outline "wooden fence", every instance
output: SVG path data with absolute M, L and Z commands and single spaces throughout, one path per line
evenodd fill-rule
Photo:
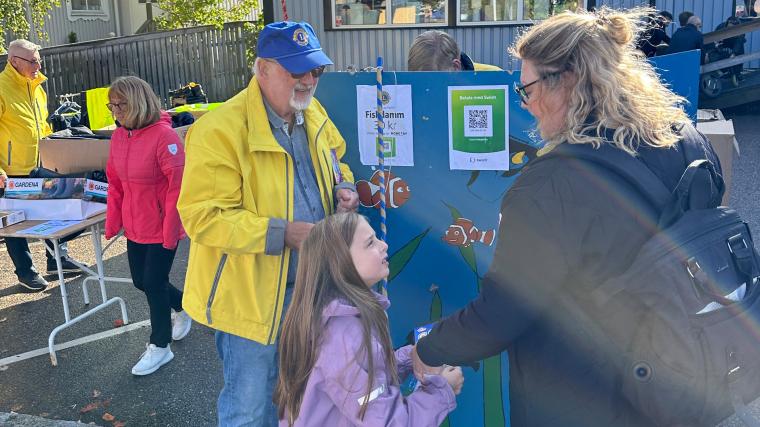
M 210 102 L 218 102 L 226 100 L 245 87 L 251 77 L 251 70 L 247 63 L 243 22 L 227 23 L 221 31 L 211 26 L 198 27 L 100 40 L 41 49 L 40 53 L 44 62 L 42 71 L 48 78 L 45 88 L 48 94 L 50 112 L 54 111 L 59 102 L 58 95 L 81 92 L 88 89 L 107 86 L 118 76 L 134 75 L 146 80 L 165 103 L 168 99 L 168 92 L 192 81 L 202 84 Z M 0 60 L 0 70 L 5 68 L 7 55 L 1 55 Z

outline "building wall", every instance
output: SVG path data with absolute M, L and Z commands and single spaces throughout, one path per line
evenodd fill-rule
M 289 20 L 305 20 L 313 25 L 326 52 L 335 63 L 335 70 L 344 70 L 350 66 L 361 68 L 375 65 L 377 55 L 383 56 L 386 70 L 406 70 L 407 50 L 416 36 L 429 28 L 407 28 L 325 31 L 323 4 L 323 0 L 287 0 Z M 455 38 L 463 51 L 467 53 L 477 62 L 492 64 L 508 70 L 518 68 L 519 64 L 506 54 L 506 47 L 511 44 L 525 25 L 503 25 L 501 26 L 445 28 L 445 30 Z M 670 11 L 675 16 L 684 10 L 691 10 L 702 17 L 705 32 L 711 31 L 731 14 L 731 1 L 719 0 L 657 0 L 657 9 Z M 608 6 L 614 8 L 629 8 L 649 5 L 649 0 L 596 0 L 597 6 Z M 753 48 L 760 49 L 760 31 L 748 35 L 747 52 Z M 276 21 L 283 18 L 280 0 L 265 0 L 273 2 Z M 676 28 L 673 24 L 671 31 Z
M 106 38 L 117 33 L 114 2 L 119 0 L 103 0 L 103 4 L 106 4 L 108 8 L 108 15 L 107 20 L 95 19 L 76 19 L 72 22 L 68 16 L 66 5 L 67 0 L 61 0 L 61 6 L 52 10 L 49 16 L 45 21 L 45 29 L 49 35 L 49 40 L 39 40 L 34 33 L 33 28 L 31 40 L 43 46 L 52 46 L 66 44 L 68 43 L 68 36 L 71 31 L 76 33 L 79 42 L 87 41 Z

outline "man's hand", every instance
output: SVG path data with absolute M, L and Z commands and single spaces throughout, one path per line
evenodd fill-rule
M 285 235 L 285 245 L 295 250 L 300 250 L 301 245 L 308 235 L 314 224 L 305 222 L 289 222 L 286 224 Z
M 413 371 L 415 376 L 419 381 L 424 383 L 424 379 L 425 375 L 439 375 L 443 372 L 444 368 L 443 366 L 435 367 L 431 367 L 427 365 L 420 359 L 415 345 L 413 349 L 411 354 Z
M 359 202 L 358 193 L 350 189 L 346 188 L 341 188 L 336 192 L 337 202 L 337 209 L 336 209 L 338 213 L 345 212 L 354 211 L 358 208 Z
M 6 173 L 4 172 L 0 172 L 0 189 L 5 188 L 6 184 L 6 182 L 8 179 L 8 177 Z

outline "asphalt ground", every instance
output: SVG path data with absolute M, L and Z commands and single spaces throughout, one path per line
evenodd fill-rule
M 58 351 L 59 366 L 52 367 L 47 354 L 0 366 L 0 421 L 7 421 L 3 413 L 16 412 L 54 420 L 78 421 L 106 426 L 202 426 L 215 424 L 217 396 L 222 386 L 221 367 L 216 354 L 213 332 L 194 323 L 191 333 L 181 342 L 171 344 L 176 358 L 155 373 L 145 377 L 135 377 L 129 371 L 144 349 L 149 337 L 149 328 L 142 327 L 102 339 Z M 53 276 L 46 276 L 52 285 L 44 292 L 35 294 L 21 293 L 4 245 L 0 245 L 0 360 L 37 349 L 46 349 L 48 333 L 64 319 L 59 287 Z M 732 117 L 742 155 L 735 159 L 730 203 L 750 225 L 755 236 L 760 236 L 760 126 L 759 114 L 755 111 Z M 115 328 L 114 321 L 120 317 L 118 306 L 112 306 L 57 335 L 56 343 L 62 343 L 105 331 L 124 330 Z M 121 296 L 126 302 L 131 324 L 138 324 L 149 318 L 147 300 L 130 284 L 112 283 L 107 285 L 109 296 Z M 129 277 L 126 255 L 126 242 L 122 237 L 105 253 L 105 268 L 109 276 Z M 80 314 L 84 307 L 80 276 L 70 275 L 66 281 L 72 315 Z M 184 283 L 188 249 L 187 241 L 180 245 L 171 275 L 172 283 L 181 288 Z M 94 258 L 89 237 L 69 242 L 69 253 L 78 260 L 93 264 Z M 46 264 L 42 243 L 33 243 L 32 248 L 36 266 L 42 267 Z M 101 300 L 96 285 L 90 284 L 90 296 L 93 304 Z M 52 420 L 49 425 L 64 425 Z

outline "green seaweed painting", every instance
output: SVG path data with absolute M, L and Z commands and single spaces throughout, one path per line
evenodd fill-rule
M 430 319 L 431 323 L 440 320 L 442 317 L 442 303 L 440 295 L 438 289 L 438 285 L 432 284 L 428 290 L 433 294 L 430 309 Z M 441 424 L 440 427 L 451 427 L 450 418 L 448 415 Z
M 410 261 L 425 236 L 427 235 L 431 228 L 429 226 L 425 231 L 414 237 L 397 251 L 390 255 L 389 260 L 389 273 L 387 281 L 390 282 L 399 274 Z
M 501 355 L 496 355 L 484 360 L 483 363 L 483 389 L 484 411 L 484 426 L 488 427 L 505 426 L 505 419 L 502 392 L 502 376 Z M 466 263 L 474 273 L 478 292 L 480 292 L 482 278 L 478 272 L 475 252 L 473 246 L 458 246 L 461 255 Z M 450 211 L 453 221 L 463 217 L 459 211 L 455 207 L 443 202 Z M 437 297 L 440 302 L 440 297 L 436 291 L 433 297 L 434 303 Z

